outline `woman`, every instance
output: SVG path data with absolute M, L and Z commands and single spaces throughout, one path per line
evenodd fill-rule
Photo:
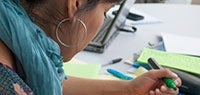
M 32 94 L 39 95 L 62 95 L 60 94 L 69 95 L 150 95 L 177 94 L 178 90 L 175 91 L 166 87 L 161 80 L 164 77 L 169 77 L 174 78 L 177 86 L 181 86 L 181 80 L 177 76 L 167 69 L 155 70 L 150 71 L 132 81 L 120 81 L 98 80 L 83 79 L 67 76 L 65 76 L 62 67 L 63 61 L 69 61 L 73 56 L 86 47 L 86 46 L 97 33 L 98 30 L 102 24 L 104 19 L 104 14 L 115 4 L 121 2 L 121 0 L 20 0 L 0 0 L 0 65 L 0 81 L 1 85 L 0 89 L 0 93 L 4 94 L 8 94 L 28 95 Z

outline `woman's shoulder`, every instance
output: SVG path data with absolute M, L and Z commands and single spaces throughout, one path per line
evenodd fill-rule
M 6 65 L 11 68 L 14 69 L 14 64 L 15 66 L 14 62 L 14 58 L 12 53 L 4 43 L 0 40 L 0 52 L 1 50 L 0 57 L 0 61 L 2 64 L 3 62 L 5 66 Z

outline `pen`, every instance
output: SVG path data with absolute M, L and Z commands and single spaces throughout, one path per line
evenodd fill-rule
M 121 73 L 122 72 L 117 71 L 113 69 L 107 69 L 108 72 L 114 76 L 120 79 L 125 80 L 133 80 L 133 77 L 131 77 Z
M 167 87 L 171 88 L 175 90 L 177 89 L 177 88 L 173 79 L 171 78 L 163 78 L 163 80 Z M 156 59 L 150 58 L 149 57 L 148 62 L 153 69 L 161 69 L 162 67 L 154 60 Z
M 111 62 L 106 63 L 108 64 L 104 64 L 101 66 L 105 66 L 113 64 L 120 62 L 123 58 L 117 58 L 112 60 L 111 61 Z
M 140 63 L 138 62 L 134 62 L 132 66 L 135 68 L 139 68 L 140 67 Z

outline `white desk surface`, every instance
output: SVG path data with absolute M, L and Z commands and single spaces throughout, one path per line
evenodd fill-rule
M 191 36 L 200 37 L 200 5 L 184 5 L 164 4 L 136 4 L 132 7 L 140 11 L 144 12 L 152 16 L 162 19 L 163 23 L 154 24 L 138 25 L 136 26 L 138 30 L 135 34 L 121 32 L 117 37 L 111 44 L 104 53 L 101 54 L 84 51 L 83 51 L 79 53 L 74 57 L 85 62 L 93 64 L 103 64 L 107 63 L 113 59 L 121 57 L 125 60 L 127 59 L 131 59 L 133 57 L 133 53 L 138 52 L 148 45 L 148 42 L 156 43 L 158 41 L 158 37 L 160 34 L 160 32 L 177 33 L 177 34 Z M 101 73 L 100 71 L 101 74 L 105 73 L 106 68 L 113 68 L 123 72 L 126 72 L 127 69 L 132 67 L 129 65 L 127 65 L 122 62 L 120 62 L 120 63 L 102 68 Z

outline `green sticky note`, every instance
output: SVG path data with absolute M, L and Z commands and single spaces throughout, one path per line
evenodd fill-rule
M 75 63 L 77 64 L 69 63 L 64 63 L 63 69 L 64 69 L 66 75 L 77 77 L 83 78 L 96 79 L 98 78 L 100 69 L 101 69 L 101 65 L 99 64 L 85 64 Z
M 146 48 L 144 49 L 143 50 L 141 54 L 137 60 L 138 62 L 143 63 L 147 63 L 148 58 L 152 57 L 152 58 L 156 59 L 159 64 L 163 66 L 179 69 L 185 71 L 196 74 L 200 74 L 200 57 L 191 56 L 182 54 L 168 53 L 164 51 L 155 50 L 153 49 Z

